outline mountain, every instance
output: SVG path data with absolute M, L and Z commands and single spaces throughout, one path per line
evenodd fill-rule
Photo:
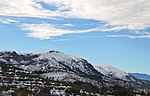
M 131 75 L 136 78 L 143 80 L 149 80 L 150 82 L 150 75 L 146 74 L 136 73 L 128 73 Z
M 136 79 L 134 77 L 127 73 L 117 68 L 112 66 L 99 64 L 100 65 L 93 65 L 95 69 L 99 72 L 104 75 L 112 78 L 116 78 L 126 81 L 136 81 Z
M 83 81 L 89 81 L 88 79 L 94 78 L 94 80 L 101 80 L 101 74 L 98 73 L 97 70 L 94 69 L 92 65 L 85 60 L 84 59 L 69 55 L 67 55 L 63 53 L 58 51 L 50 50 L 51 51 L 38 52 L 23 54 L 19 53 L 19 54 L 14 51 L 8 51 L 0 52 L 0 61 L 1 61 L 12 64 L 17 67 L 28 71 L 41 73 L 42 76 L 50 78 L 54 78 L 55 80 L 72 81 L 76 80 Z
M 125 72 L 122 71 L 114 67 L 103 65 L 99 65 L 97 66 L 93 65 L 86 60 L 85 59 L 70 55 L 65 54 L 62 52 L 51 50 L 47 50 L 49 51 L 44 51 L 29 53 L 23 53 L 25 54 L 14 52 L 16 51 L 6 51 L 0 52 L 0 79 L 2 80 L 0 83 L 2 85 L 2 89 L 0 85 L 0 90 L 4 90 L 2 92 L 6 93 L 14 92 L 14 90 L 18 90 L 20 93 L 20 90 L 27 90 L 32 93 L 36 96 L 44 96 L 42 95 L 36 95 L 39 91 L 43 90 L 43 93 L 47 92 L 48 95 L 50 91 L 55 91 L 55 93 L 61 93 L 65 96 L 64 94 L 70 94 L 74 93 L 74 95 L 78 95 L 84 93 L 85 94 L 100 94 L 98 95 L 94 95 L 92 96 L 97 96 L 107 94 L 118 94 L 123 92 L 127 95 L 122 95 L 125 96 L 129 96 L 128 94 L 136 92 L 139 93 L 146 92 L 150 91 L 150 82 L 138 80 L 133 77 Z M 10 89 L 6 92 L 5 91 L 6 89 Z M 6 86 L 10 86 L 9 88 Z M 58 89 L 60 90 L 55 90 Z M 12 91 L 13 88 L 13 92 Z M 0 93 L 1 96 L 1 92 Z

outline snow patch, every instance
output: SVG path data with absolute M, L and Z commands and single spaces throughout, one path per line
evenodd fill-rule
M 99 65 L 93 65 L 93 66 L 97 71 L 106 76 L 116 78 L 127 81 L 135 81 L 135 79 L 127 73 L 115 67 L 107 65 L 103 65 L 101 64 Z

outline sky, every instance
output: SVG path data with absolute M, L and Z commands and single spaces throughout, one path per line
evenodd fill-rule
M 30 0 L 0 0 L 0 51 L 12 51 L 12 50 L 23 53 L 31 52 L 39 50 L 57 50 L 69 54 L 84 58 L 93 64 L 105 64 L 109 65 L 114 66 L 127 72 L 132 72 L 145 73 L 150 74 L 150 17 L 150 4 L 149 0 L 86 0 Z

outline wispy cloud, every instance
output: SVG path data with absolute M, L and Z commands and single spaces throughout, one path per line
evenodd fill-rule
M 71 31 L 67 30 L 60 29 L 55 27 L 54 25 L 48 24 L 23 24 L 22 27 L 23 25 L 23 30 L 25 30 L 29 31 L 28 36 L 30 37 L 44 39 L 50 39 L 50 37 L 56 36 L 60 36 L 64 34 L 71 33 L 73 33 Z
M 74 26 L 73 24 L 63 24 L 63 26 L 71 27 L 75 27 Z
M 21 22 L 16 20 L 10 19 L 0 19 L 0 23 L 6 24 L 15 23 Z
M 145 38 L 150 39 L 150 35 L 142 35 L 138 36 L 131 36 L 128 38 Z
M 85 39 L 89 38 L 87 39 L 92 38 L 126 38 L 137 39 L 141 38 L 146 39 L 150 39 L 150 35 L 121 35 L 117 34 L 119 35 L 98 35 L 86 36 L 82 36 L 71 38 L 55 39 L 53 41 L 59 42 L 63 42 L 76 40 L 83 39 Z
M 30 37 L 34 38 L 38 38 L 42 40 L 47 39 L 52 39 L 53 37 L 60 36 L 67 34 L 71 34 L 82 33 L 92 32 L 96 31 L 97 33 L 97 31 L 102 32 L 108 32 L 108 30 L 104 30 L 103 28 L 93 28 L 81 30 L 70 30 L 64 29 L 62 28 L 66 26 L 64 24 L 59 27 L 55 25 L 49 24 L 23 24 L 22 26 L 22 30 L 24 30 L 28 31 L 27 35 Z M 65 39 L 53 40 L 56 41 L 68 41 L 77 39 L 88 38 L 103 37 L 120 38 L 150 38 L 150 32 L 142 31 L 128 31 L 129 33 L 120 34 L 118 31 L 117 34 L 117 35 L 108 35 L 109 33 L 107 35 L 89 36 L 80 36 L 76 38 L 72 39 L 74 38 L 69 39 Z M 114 33 L 115 34 L 116 34 L 116 32 Z
M 49 24 L 23 24 L 22 26 L 22 30 L 30 31 L 27 33 L 29 37 L 37 38 L 42 39 L 50 39 L 55 36 L 60 36 L 65 34 L 74 33 L 83 33 L 95 31 L 99 30 L 97 28 L 93 28 L 84 30 L 67 30 L 59 28 L 56 27 L 56 26 Z
M 137 38 L 143 38 L 150 39 L 150 35 L 106 35 L 106 37 L 113 38 L 134 38 L 132 39 Z
M 64 38 L 66 39 L 57 39 L 52 41 L 60 42 L 64 41 L 68 41 L 77 40 L 74 38 L 70 39 Z

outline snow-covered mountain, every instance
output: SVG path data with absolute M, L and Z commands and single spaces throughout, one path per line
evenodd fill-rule
M 58 51 L 51 50 L 49 51 L 43 51 L 31 53 L 23 54 L 19 54 L 14 51 L 10 51 L 0 52 L 0 61 L 1 61 L 15 65 L 15 66 L 23 69 L 29 71 L 41 73 L 41 75 L 45 77 L 52 78 L 59 80 L 67 80 L 67 81 L 71 79 L 72 80 L 77 80 L 84 81 L 88 80 L 89 81 L 88 79 L 93 78 L 99 80 L 101 79 L 101 74 L 98 73 L 97 70 L 94 69 L 92 65 L 85 60 L 84 59 L 69 55 L 67 55 L 63 53 Z
M 93 65 L 96 70 L 102 74 L 109 77 L 114 78 L 120 79 L 126 81 L 136 81 L 136 79 L 129 74 L 117 68 L 112 66 L 99 64 L 100 65 Z
M 138 73 L 128 73 L 131 75 L 136 78 L 143 80 L 149 80 L 150 82 L 150 75 L 146 74 Z
M 3 93 L 8 93 L 15 92 L 19 87 L 22 91 L 22 88 L 33 92 L 37 94 L 38 93 L 43 90 L 43 94 L 45 94 L 45 92 L 51 93 L 54 95 L 59 92 L 65 94 L 68 92 L 69 94 L 73 94 L 74 91 L 76 95 L 81 93 L 81 95 L 77 96 L 82 96 L 82 93 L 86 92 L 89 96 L 92 91 L 93 96 L 101 96 L 101 93 L 110 92 L 106 94 L 117 94 L 111 92 L 118 92 L 118 88 L 122 90 L 125 90 L 124 93 L 128 92 L 130 93 L 129 89 L 130 89 L 134 92 L 143 92 L 147 93 L 149 91 L 150 87 L 150 82 L 141 80 L 136 81 L 133 77 L 126 73 L 114 67 L 103 65 L 94 66 L 84 59 L 77 57 L 65 54 L 61 52 L 52 50 L 47 50 L 49 51 L 43 51 L 23 54 L 19 53 L 17 53 L 14 51 L 8 51 L 0 52 L 0 66 L 1 70 L 0 75 L 1 80 L 0 85 L 2 85 L 7 88 L 6 86 L 10 86 L 11 87 L 7 91 L 3 91 L 2 96 L 4 96 Z M 103 89 L 103 88 L 108 90 L 105 91 L 101 89 Z M 43 95 L 37 95 L 40 96 L 45 96 Z M 0 96 L 1 94 L 1 89 L 0 91 Z M 65 96 L 67 95 L 63 95 L 61 96 Z M 73 95 L 69 95 L 67 96 L 71 96 Z M 45 95 L 48 96 L 50 95 Z M 128 95 L 123 95 L 126 96 Z
M 125 72 L 117 68 L 111 66 L 105 65 L 92 65 L 84 59 L 70 55 L 65 54 L 61 52 L 52 50 L 46 50 L 42 51 L 37 51 L 32 53 L 20 54 L 22 53 L 17 53 L 14 51 L 8 51 L 0 52 L 0 61 L 6 62 L 14 65 L 25 70 L 35 72 L 40 72 L 44 77 L 53 78 L 57 80 L 63 80 L 72 81 L 76 80 L 85 81 L 89 81 L 88 78 L 93 78 L 96 80 L 101 80 L 102 78 L 102 73 L 104 77 L 105 76 L 116 79 L 120 79 L 126 81 L 136 81 L 132 76 Z
M 34 74 L 39 76 L 42 78 L 58 81 L 73 82 L 84 82 L 89 83 L 100 88 L 104 86 L 105 86 L 109 87 L 119 85 L 117 86 L 128 87 L 126 88 L 130 87 L 142 89 L 144 87 L 143 86 L 147 85 L 149 86 L 150 84 L 146 82 L 144 83 L 141 81 L 136 81 L 136 79 L 128 74 L 114 67 L 103 65 L 96 66 L 91 64 L 86 60 L 81 58 L 70 55 L 65 54 L 61 52 L 52 50 L 47 50 L 49 51 L 43 51 L 30 53 L 20 54 L 22 53 L 17 53 L 14 51 L 6 51 L 0 52 L 0 62 L 9 66 L 11 66 L 10 65 L 14 67 L 22 70 L 28 73 Z
M 67 80 L 77 80 L 86 81 L 89 77 L 92 78 L 99 80 L 103 79 L 101 74 L 103 74 L 105 76 L 112 78 L 120 79 L 126 81 L 136 81 L 132 76 L 125 72 L 117 68 L 111 66 L 105 65 L 92 65 L 84 59 L 70 55 L 65 54 L 61 52 L 52 50 L 45 50 L 43 51 L 35 51 L 37 52 L 23 54 L 17 53 L 14 51 L 8 51 L 0 52 L 0 61 L 6 62 L 12 64 L 13 64 L 17 67 L 21 68 L 25 70 L 35 72 L 33 71 L 40 72 L 41 72 L 43 76 L 60 80 L 65 80 L 63 79 L 67 78 Z M 87 77 L 87 78 L 83 78 L 83 77 Z

